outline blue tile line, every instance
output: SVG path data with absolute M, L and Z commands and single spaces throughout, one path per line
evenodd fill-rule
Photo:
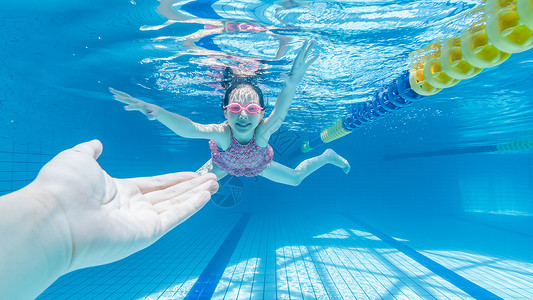
M 347 218 L 371 233 L 375 236 L 382 240 L 425 267 L 450 283 L 476 299 L 502 299 L 502 298 L 461 276 L 413 249 L 398 241 L 368 224 L 350 215 L 346 214 Z
M 235 249 L 249 221 L 251 214 L 247 213 L 243 214 L 226 238 L 203 271 L 194 285 L 184 299 L 210 299 L 212 296 L 224 272 Z

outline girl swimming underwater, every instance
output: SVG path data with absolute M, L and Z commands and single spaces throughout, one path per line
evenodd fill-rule
M 220 124 L 198 124 L 185 117 L 170 112 L 162 108 L 135 98 L 125 93 L 109 88 L 116 100 L 127 104 L 125 110 L 137 110 L 143 113 L 151 120 L 158 120 L 178 135 L 188 138 L 208 139 L 212 158 L 197 171 L 202 174 L 208 172 L 214 173 L 219 180 L 228 174 L 238 176 L 246 176 L 250 177 L 259 175 L 276 182 L 295 186 L 300 184 L 303 179 L 316 170 L 328 163 L 340 167 L 346 174 L 351 169 L 348 162 L 332 150 L 328 149 L 321 155 L 303 161 L 294 169 L 288 167 L 273 161 L 273 149 L 268 143 L 270 136 L 279 129 L 289 110 L 296 88 L 303 78 L 309 66 L 317 59 L 318 55 L 308 58 L 313 47 L 313 43 L 306 42 L 296 57 L 289 75 L 282 74 L 284 84 L 273 110 L 269 117 L 263 119 L 265 107 L 261 90 L 257 87 L 245 81 L 237 81 L 228 88 L 225 94 L 223 108 L 226 121 Z

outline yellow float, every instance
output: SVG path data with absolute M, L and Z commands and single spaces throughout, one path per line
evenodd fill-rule
M 514 0 L 489 0 L 486 5 L 485 9 L 489 17 L 486 23 L 486 32 L 490 42 L 500 50 L 510 53 L 516 53 L 525 51 L 531 49 L 533 46 L 533 30 L 524 24 L 517 11 L 517 2 Z
M 442 43 L 438 42 L 440 43 L 435 43 L 430 46 L 430 51 L 426 55 L 424 59 L 425 62 L 423 71 L 425 80 L 434 87 L 439 88 L 447 88 L 457 84 L 460 80 L 451 77 L 442 69 L 441 62 L 441 55 Z
M 493 44 L 489 40 L 486 30 L 486 23 L 481 22 L 464 31 L 461 37 L 461 51 L 465 60 L 475 67 L 484 69 L 496 66 L 502 63 L 510 57 L 509 53 L 500 50 Z
M 342 117 L 336 121 L 335 125 L 334 125 L 321 132 L 320 136 L 322 141 L 325 143 L 328 143 L 332 141 L 350 133 L 351 132 L 345 129 L 344 129 Z
M 520 18 L 523 23 L 531 29 L 533 29 L 533 0 L 517 0 L 517 11 Z
M 441 91 L 443 89 L 435 87 L 428 82 L 426 80 L 424 73 L 424 62 L 419 62 L 414 64 L 412 68 L 410 69 L 409 74 L 409 81 L 411 89 L 420 95 L 424 96 L 428 96 L 433 95 Z
M 473 66 L 463 58 L 463 55 L 461 51 L 461 39 L 456 37 L 457 38 L 452 38 L 445 42 L 442 47 L 440 57 L 441 70 L 451 77 L 457 79 L 467 79 L 473 77 L 478 74 L 483 70 Z
M 377 118 L 366 117 L 375 114 L 376 108 L 380 117 L 403 107 L 383 96 L 404 97 L 405 103 L 409 104 L 414 93 L 423 96 L 430 96 L 439 92 L 444 88 L 451 87 L 461 80 L 471 78 L 480 73 L 483 69 L 497 66 L 509 58 L 511 54 L 524 51 L 533 47 L 533 0 L 483 0 L 481 4 L 472 9 L 469 14 L 473 24 L 463 31 L 460 37 L 453 37 L 444 41 L 434 42 L 428 46 L 411 53 L 408 60 L 411 66 L 408 74 L 404 73 L 385 88 L 386 93 L 379 92 L 370 100 L 369 104 L 358 106 L 351 113 L 340 119 L 332 126 L 322 131 L 319 138 L 304 142 L 301 148 L 302 152 L 307 152 L 313 149 L 309 144 L 318 145 L 330 142 L 345 135 Z M 496 145 L 499 151 L 533 149 L 533 139 Z M 387 99 L 395 108 L 385 109 L 383 105 Z M 405 94 L 407 76 L 411 90 Z M 380 108 L 385 110 L 379 113 Z

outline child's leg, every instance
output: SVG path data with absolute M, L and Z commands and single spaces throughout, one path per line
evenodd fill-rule
M 216 175 L 217 176 L 217 180 L 219 180 L 226 176 L 227 174 L 226 172 L 222 171 L 219 167 L 212 163 L 212 160 L 210 159 L 199 169 L 195 172 L 199 174 L 199 175 L 203 175 L 207 173 L 212 173 Z
M 324 153 L 319 156 L 308 159 L 302 162 L 294 169 L 289 168 L 274 161 L 271 162 L 270 166 L 265 169 L 260 175 L 275 182 L 282 183 L 294 186 L 298 185 L 310 174 L 326 164 L 330 163 L 339 167 L 346 173 L 350 171 L 350 166 L 348 162 L 331 149 L 327 149 Z

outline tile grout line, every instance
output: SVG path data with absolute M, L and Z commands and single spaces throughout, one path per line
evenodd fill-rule
M 476 299 L 502 299 L 502 298 L 485 289 L 434 261 L 417 251 L 402 243 L 364 222 L 349 214 L 345 214 L 345 217 L 371 233 L 375 236 L 422 265 L 442 278 Z
M 203 271 L 191 289 L 187 294 L 184 299 L 210 298 L 213 294 L 236 247 L 250 219 L 251 213 L 245 213 L 240 218 L 212 258 Z

